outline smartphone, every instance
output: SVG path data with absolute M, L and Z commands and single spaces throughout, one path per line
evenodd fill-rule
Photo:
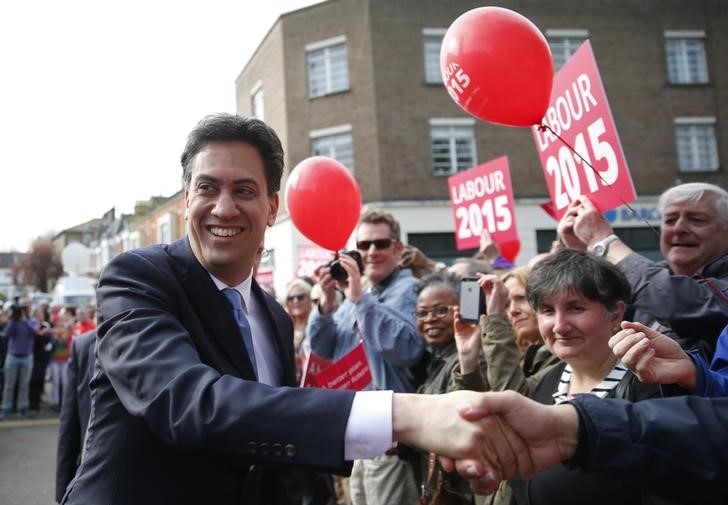
M 486 313 L 486 306 L 485 293 L 478 283 L 478 279 L 474 277 L 464 277 L 460 282 L 459 306 L 460 312 L 460 317 L 463 322 L 473 323 L 477 323 L 482 315 Z

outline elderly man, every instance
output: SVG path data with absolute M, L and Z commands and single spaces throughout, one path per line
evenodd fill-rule
M 418 362 L 424 350 L 424 344 L 415 327 L 414 311 L 417 298 L 415 288 L 417 281 L 409 270 L 398 267 L 404 247 L 400 239 L 400 225 L 390 214 L 371 208 L 361 218 L 356 232 L 357 248 L 362 256 L 366 281 L 372 288 L 365 291 L 358 267 L 350 256 L 341 255 L 340 260 L 348 275 L 347 282 L 336 282 L 332 276 L 330 268 L 323 268 L 319 282 L 322 289 L 322 296 L 311 316 L 306 334 L 310 336 L 312 351 L 329 359 L 339 359 L 352 350 L 363 340 L 372 375 L 371 389 L 390 389 L 396 392 L 414 392 L 408 369 Z M 353 505 L 379 503 L 415 503 L 417 496 L 412 470 L 408 464 L 395 455 L 383 455 L 373 460 L 356 460 L 351 479 Z M 336 292 L 337 283 L 344 292 L 346 298 L 339 308 Z
M 633 307 L 634 314 L 629 318 L 665 332 L 667 328 L 671 329 L 684 347 L 698 345 L 709 359 L 715 348 L 716 338 L 728 321 L 728 192 L 717 186 L 705 183 L 687 183 L 670 188 L 659 197 L 658 206 L 662 214 L 662 228 L 659 245 L 666 262 L 654 262 L 636 253 L 617 237 L 611 227 L 588 198 L 582 195 L 571 204 L 559 223 L 558 231 L 562 240 L 568 247 L 586 249 L 615 263 L 625 272 L 634 292 Z

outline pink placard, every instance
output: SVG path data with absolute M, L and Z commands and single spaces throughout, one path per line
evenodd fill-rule
M 267 287 L 269 288 L 274 286 L 274 271 L 271 267 L 266 269 L 259 269 L 256 274 L 255 278 L 259 285 L 263 287 Z
M 303 368 L 301 387 L 316 387 L 315 378 L 314 378 L 317 374 L 330 366 L 334 361 L 322 357 L 310 351 L 306 356 Z
M 518 236 L 516 226 L 511 181 L 507 156 L 501 157 L 459 173 L 448 178 L 451 205 L 453 210 L 455 225 L 456 249 L 461 250 L 479 246 L 482 231 L 486 228 L 496 244 L 517 240 Z
M 581 195 L 587 195 L 601 212 L 632 202 L 637 196 L 614 122 L 591 46 L 587 39 L 555 76 L 550 103 L 542 123 L 548 126 L 595 168 L 596 173 L 550 131 L 533 126 L 533 134 L 552 202 L 555 216 L 560 220 L 569 203 Z
M 371 383 L 372 378 L 363 343 L 359 343 L 354 349 L 313 377 L 317 387 L 331 389 L 361 390 Z
M 322 265 L 330 261 L 334 258 L 334 253 L 317 245 L 311 244 L 300 244 L 298 248 L 296 259 L 296 276 L 301 277 L 306 276 L 316 278 L 316 269 Z

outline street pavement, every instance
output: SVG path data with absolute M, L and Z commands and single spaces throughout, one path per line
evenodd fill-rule
M 0 505 L 51 505 L 55 503 L 55 464 L 58 427 L 57 414 L 44 414 L 35 419 L 21 419 L 11 415 L 0 423 Z

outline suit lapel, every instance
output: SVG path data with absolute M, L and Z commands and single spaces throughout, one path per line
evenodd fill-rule
M 243 379 L 255 380 L 255 375 L 251 361 L 243 344 L 239 328 L 227 301 L 224 296 L 217 288 L 207 272 L 195 257 L 190 247 L 187 236 L 169 245 L 168 250 L 179 275 L 183 287 L 198 317 L 209 330 L 211 338 L 217 341 L 224 350 Z

